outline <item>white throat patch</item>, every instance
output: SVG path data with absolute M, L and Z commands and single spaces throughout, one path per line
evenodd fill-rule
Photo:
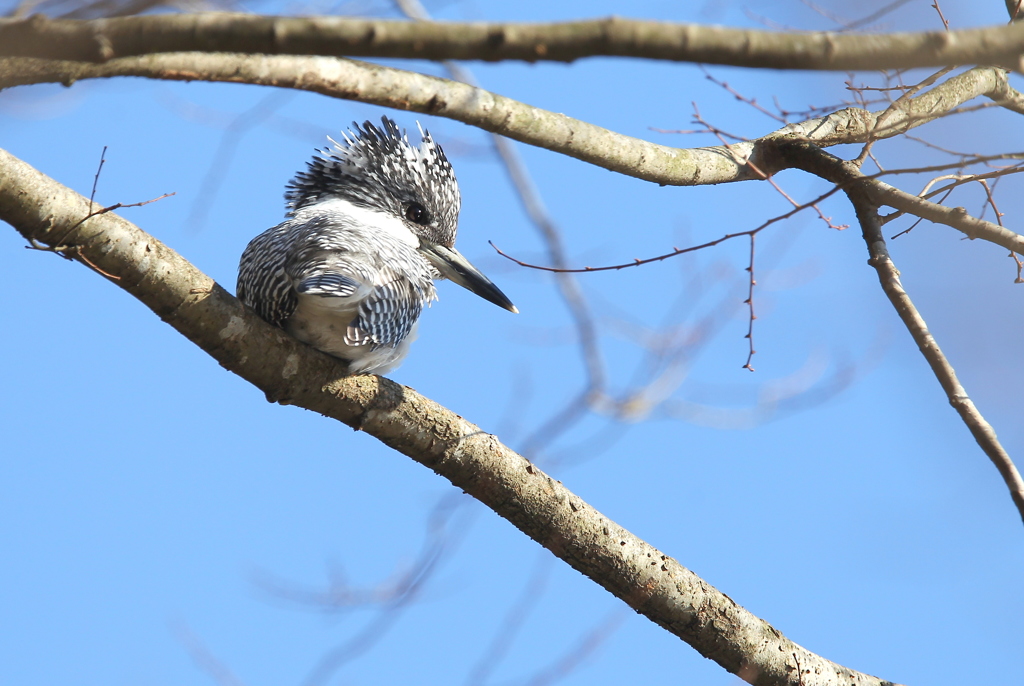
M 375 210 L 354 204 L 347 199 L 337 198 L 330 198 L 309 206 L 305 209 L 314 209 L 318 212 L 342 214 L 361 224 L 375 227 L 399 241 L 415 249 L 419 248 L 420 240 L 401 219 L 389 213 Z

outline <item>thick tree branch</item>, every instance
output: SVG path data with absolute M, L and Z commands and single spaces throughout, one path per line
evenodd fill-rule
M 404 21 L 327 17 L 281 17 L 218 13 L 174 15 L 166 14 L 84 21 L 51 19 L 41 16 L 0 21 L 0 55 L 101 62 L 117 57 L 189 51 L 470 60 L 572 61 L 591 56 L 619 56 L 757 68 L 849 71 L 935 67 L 953 64 L 995 64 L 1018 69 L 1024 49 L 1024 26 L 1012 25 L 953 31 L 877 34 L 787 33 L 628 19 L 618 17 L 548 24 L 480 23 L 417 23 Z
M 344 376 L 343 365 L 287 336 L 243 308 L 229 293 L 164 244 L 111 212 L 81 220 L 90 213 L 90 202 L 5 152 L 0 150 L 0 216 L 34 244 L 57 249 L 113 280 L 227 368 L 273 397 L 323 414 L 367 433 L 430 468 L 489 507 L 580 572 L 729 671 L 758 686 L 880 686 L 890 683 L 837 665 L 795 644 L 675 561 L 611 521 L 491 435 L 408 388 L 376 376 Z
M 907 328 L 946 394 L 949 401 L 982 449 L 999 471 L 1023 520 L 1024 516 L 1024 481 L 1011 458 L 999 441 L 993 428 L 973 403 L 922 317 L 902 285 L 899 272 L 889 255 L 877 211 L 879 204 L 892 204 L 891 189 L 881 189 L 882 184 L 864 176 L 856 166 L 808 144 L 784 144 L 779 150 L 793 165 L 842 186 L 855 208 L 869 250 L 869 263 L 877 272 L 883 290 Z M 961 208 L 950 209 L 932 205 L 954 215 L 968 216 Z M 912 196 L 908 197 L 923 203 L 927 202 Z M 955 226 L 951 221 L 942 222 Z
M 0 58 L 0 87 L 48 82 L 72 83 L 81 79 L 138 76 L 156 79 L 245 83 L 306 90 L 334 97 L 451 118 L 539 147 L 547 148 L 618 172 L 669 185 L 692 185 L 757 177 L 752 171 L 743 169 L 728 151 L 711 148 L 688 151 L 655 144 L 618 134 L 564 115 L 544 110 L 455 81 L 342 58 L 190 53 L 177 53 L 111 60 L 104 64 L 52 61 L 27 58 Z
M 1005 72 L 997 68 L 973 68 L 894 108 L 874 113 L 855 107 L 786 127 L 753 141 L 724 146 L 684 149 L 664 146 L 633 138 L 560 114 L 538 108 L 459 82 L 357 61 L 338 58 L 191 53 L 174 53 L 111 60 L 103 64 L 44 60 L 29 58 L 0 58 L 0 87 L 58 82 L 70 86 L 75 80 L 127 76 L 172 80 L 245 83 L 306 90 L 336 97 L 450 118 L 523 142 L 567 155 L 613 171 L 665 185 L 704 185 L 760 179 L 781 169 L 777 156 L 762 154 L 764 144 L 782 137 L 813 141 L 820 146 L 864 142 L 893 136 L 932 120 L 981 95 L 1013 107 L 1023 98 L 1008 85 Z M 750 159 L 759 171 L 747 164 Z

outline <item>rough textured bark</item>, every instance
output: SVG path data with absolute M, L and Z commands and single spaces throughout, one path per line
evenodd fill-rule
M 98 207 L 4 151 L 0 151 L 0 216 L 36 246 L 47 246 L 88 266 L 135 296 L 164 320 L 215 358 L 222 366 L 254 384 L 270 397 L 311 409 L 366 432 L 450 480 L 595 582 L 729 671 L 758 686 L 879 686 L 891 683 L 839 666 L 797 645 L 668 556 L 626 531 L 486 432 L 407 387 L 376 376 L 346 376 L 343 364 L 299 343 L 244 309 L 235 298 L 166 245 L 111 212 L 82 220 Z
M 209 13 L 181 15 L 154 15 L 85 21 L 49 19 L 39 15 L 25 19 L 0 21 L 0 55 L 103 62 L 112 58 L 163 52 L 193 51 L 379 57 L 412 57 L 421 59 L 557 61 L 568 62 L 591 56 L 619 56 L 760 68 L 845 71 L 895 69 L 962 64 L 996 64 L 1017 69 L 1024 49 L 1024 27 L 1015 25 L 963 30 L 881 34 L 804 33 L 733 29 L 725 27 L 625 19 L 620 17 L 548 24 L 480 23 L 416 23 L 404 21 L 321 17 L 296 18 Z

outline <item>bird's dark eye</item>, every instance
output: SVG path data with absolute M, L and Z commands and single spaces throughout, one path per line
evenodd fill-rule
M 407 203 L 405 210 L 405 216 L 408 220 L 420 225 L 424 225 L 428 223 L 428 212 L 422 205 L 416 202 Z

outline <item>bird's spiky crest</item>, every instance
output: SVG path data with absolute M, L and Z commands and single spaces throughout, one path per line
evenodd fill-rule
M 429 133 L 420 128 L 422 140 L 418 146 L 411 145 L 405 132 L 391 119 L 383 117 L 380 129 L 368 120 L 361 125 L 354 123 L 352 129 L 342 132 L 343 143 L 329 138 L 333 146 L 322 150 L 308 163 L 306 171 L 298 173 L 288 186 L 285 196 L 290 215 L 307 206 L 335 197 L 342 198 L 371 209 L 395 210 L 398 203 L 414 200 L 425 205 L 434 205 L 431 209 L 455 225 L 460 204 L 459 191 L 453 170 L 441 147 L 434 142 Z

